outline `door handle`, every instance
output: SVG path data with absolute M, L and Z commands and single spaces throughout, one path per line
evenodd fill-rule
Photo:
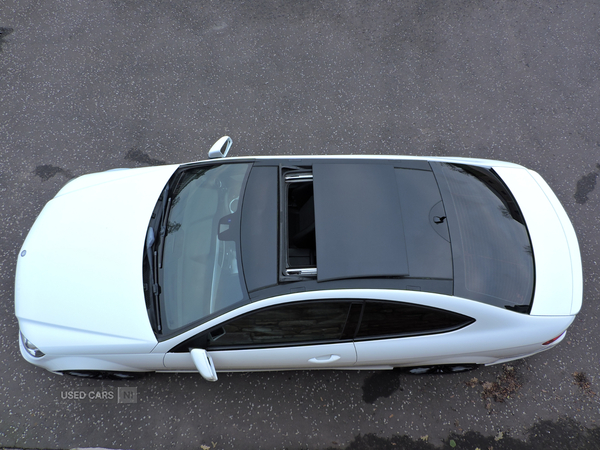
M 319 364 L 324 364 L 334 362 L 342 358 L 340 357 L 342 356 L 333 354 L 331 355 L 327 355 L 316 357 L 309 359 L 309 362 Z

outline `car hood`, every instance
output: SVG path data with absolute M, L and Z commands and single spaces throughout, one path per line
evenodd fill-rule
M 91 353 L 150 351 L 157 342 L 148 319 L 143 291 L 142 268 L 143 250 L 147 226 L 158 197 L 165 184 L 178 166 L 162 166 L 149 168 L 118 170 L 84 176 L 70 182 L 46 205 L 27 236 L 18 258 L 15 291 L 15 310 L 22 333 L 45 353 L 63 354 L 84 352 Z

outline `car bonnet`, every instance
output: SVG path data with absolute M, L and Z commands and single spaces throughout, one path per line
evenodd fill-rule
M 71 353 L 84 346 L 87 352 L 118 352 L 152 348 L 157 343 L 147 316 L 143 291 L 142 263 L 145 235 L 151 213 L 163 187 L 178 166 L 163 166 L 150 168 L 114 171 L 80 177 L 67 185 L 46 205 L 27 236 L 18 258 L 15 291 L 15 310 L 22 333 L 44 352 Z

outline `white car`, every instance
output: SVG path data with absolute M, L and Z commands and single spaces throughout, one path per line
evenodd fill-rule
M 127 376 L 133 373 L 197 371 L 207 380 L 216 381 L 218 371 L 258 371 L 304 369 L 373 369 L 412 368 L 416 372 L 447 372 L 506 362 L 548 350 L 560 342 L 582 305 L 582 266 L 575 230 L 555 195 L 538 174 L 513 163 L 461 158 L 382 156 L 224 158 L 232 142 L 225 136 L 209 152 L 210 160 L 187 164 L 116 170 L 82 176 L 68 183 L 44 208 L 29 233 L 18 258 L 15 307 L 20 329 L 20 349 L 25 360 L 53 372 L 84 376 Z

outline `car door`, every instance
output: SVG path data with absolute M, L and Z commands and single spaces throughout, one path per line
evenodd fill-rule
M 346 327 L 352 302 L 347 300 L 326 300 L 322 301 L 295 302 L 261 309 L 235 318 L 199 334 L 177 346 L 165 355 L 164 363 L 167 370 L 186 371 L 196 371 L 189 351 L 194 348 L 204 348 L 211 357 L 217 371 L 248 371 L 350 367 L 356 363 L 356 353 L 349 330 L 354 331 L 355 324 Z
M 355 345 L 357 353 L 357 366 L 413 366 L 425 364 L 444 364 L 477 362 L 468 360 L 459 360 L 469 351 L 467 334 L 458 331 L 474 322 L 473 318 L 447 310 L 403 302 L 366 300 L 361 321 L 355 337 Z

